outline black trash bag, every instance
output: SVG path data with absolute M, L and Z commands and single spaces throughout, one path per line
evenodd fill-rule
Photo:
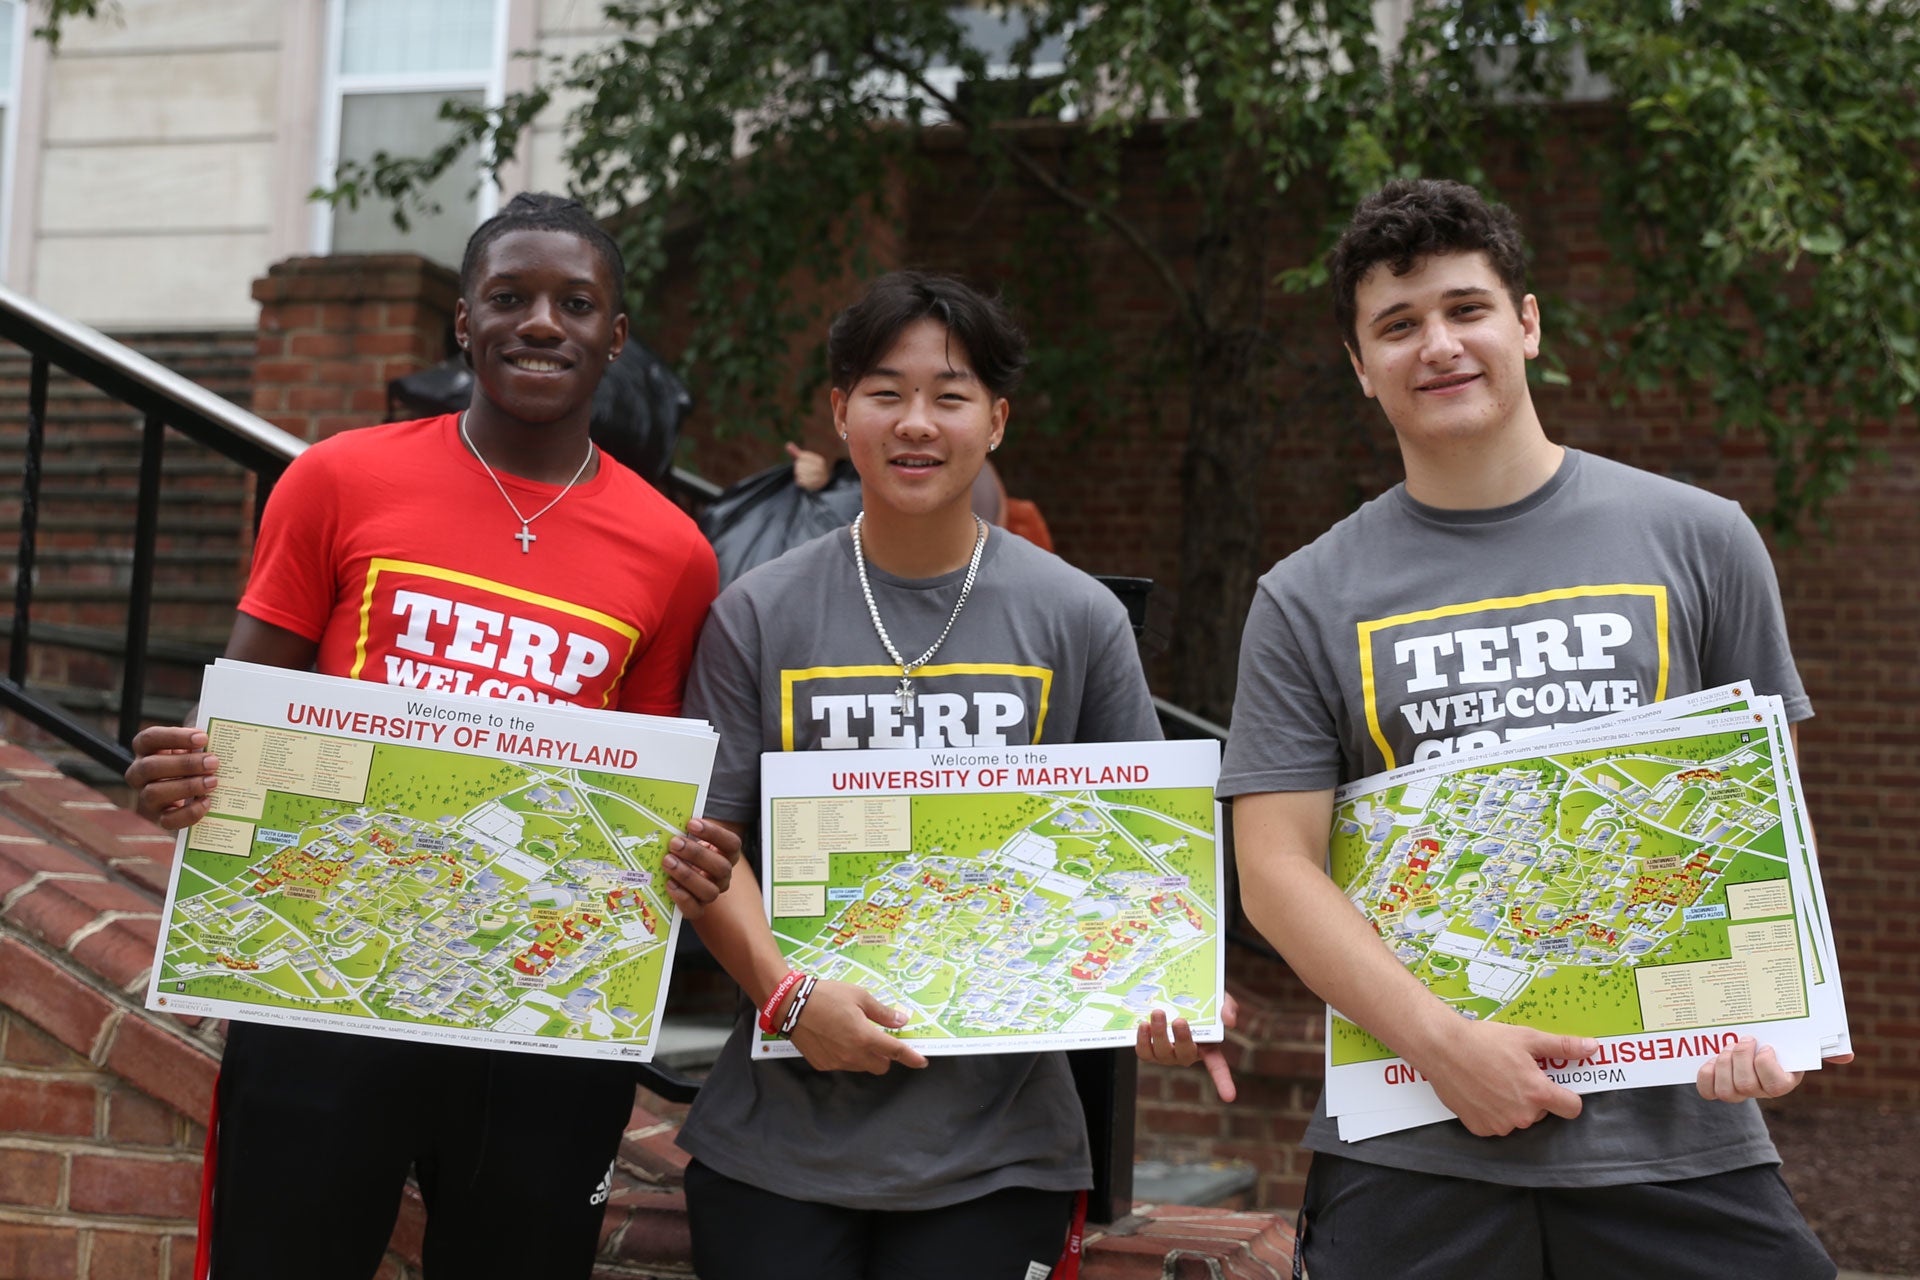
M 850 462 L 836 460 L 828 486 L 817 492 L 806 491 L 794 483 L 792 463 L 785 463 L 742 480 L 714 499 L 699 518 L 699 526 L 712 544 L 719 564 L 720 581 L 723 586 L 752 568 L 814 538 L 850 523 L 862 507 L 859 479 Z
M 666 362 L 644 345 L 630 336 L 596 390 L 592 411 L 591 437 L 602 449 L 658 488 L 665 488 L 683 421 L 694 407 L 692 395 Z
M 462 411 L 470 404 L 474 376 L 461 354 L 439 363 L 390 381 L 387 389 L 389 417 L 400 420 Z
M 629 339 L 596 388 L 589 435 L 602 450 L 658 487 L 665 486 L 682 423 L 694 404 L 690 393 L 664 361 L 638 340 Z M 463 411 L 471 401 L 473 375 L 461 355 L 388 383 L 389 408 L 395 416 L 419 416 Z

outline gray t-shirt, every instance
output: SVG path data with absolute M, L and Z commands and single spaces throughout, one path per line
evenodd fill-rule
M 1237 695 L 1219 795 L 1318 790 L 1417 760 L 1484 746 L 1738 679 L 1783 698 L 1790 720 L 1812 715 L 1789 649 L 1774 573 L 1764 545 L 1737 503 L 1599 457 L 1569 450 L 1552 479 L 1520 502 L 1490 511 L 1447 511 L 1424 506 L 1398 487 L 1366 505 L 1262 578 L 1244 633 Z M 1778 1160 L 1756 1106 L 1706 1101 L 1690 1085 L 1586 1095 L 1581 1118 L 1546 1120 L 1505 1138 L 1478 1138 L 1454 1121 L 1345 1144 L 1321 1104 L 1304 1138 L 1308 1148 L 1415 1171 L 1520 1185 L 1580 1186 L 1690 1178 Z
M 721 736 L 706 812 L 714 818 L 752 824 L 758 821 L 760 753 L 785 750 L 975 746 L 1155 739 L 1161 736 L 1125 610 L 1107 588 L 1015 535 L 992 531 L 972 594 L 934 659 L 915 675 L 916 716 L 903 721 L 894 693 L 900 675 L 877 637 L 860 591 L 849 534 L 842 528 L 755 569 L 724 590 L 708 619 L 688 683 L 684 714 L 711 720 Z M 680 1145 L 721 1174 L 789 1197 L 861 1209 L 918 1210 L 958 1203 L 1010 1186 L 1072 1191 L 1092 1182 L 1085 1124 L 1064 1054 L 935 1056 L 922 1071 L 895 1067 L 882 1076 L 817 1071 L 800 1061 L 749 1061 L 753 1011 L 745 1009 L 681 1131 Z M 916 657 L 939 635 L 958 596 L 964 571 L 913 582 L 868 567 L 875 603 L 899 652 Z

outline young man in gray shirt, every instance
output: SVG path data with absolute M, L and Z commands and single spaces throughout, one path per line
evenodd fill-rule
M 1657 1277 L 1832 1277 L 1835 1270 L 1792 1202 L 1753 1098 L 1783 1095 L 1799 1083 L 1767 1048 L 1746 1040 L 1702 1067 L 1698 1085 L 1578 1096 L 1547 1079 L 1535 1058 L 1584 1056 L 1595 1042 L 1456 1016 L 1401 966 L 1324 872 L 1334 786 L 1390 767 L 1492 744 L 1739 678 L 1782 698 L 1793 721 L 1812 714 L 1791 658 L 1773 572 L 1761 539 L 1734 502 L 1550 442 L 1531 402 L 1524 369 L 1542 341 L 1538 303 L 1525 289 L 1523 244 L 1513 215 L 1457 182 L 1394 182 L 1361 205 L 1331 259 L 1336 313 L 1361 390 L 1385 409 L 1402 451 L 1407 480 L 1278 565 L 1260 582 L 1243 641 L 1238 693 L 1219 793 L 1231 798 L 1245 905 L 1252 920 L 1316 992 L 1422 1071 L 1459 1119 L 1354 1143 L 1341 1142 L 1322 1105 L 1304 1140 L 1317 1153 L 1306 1188 L 1299 1265 L 1315 1280 Z
M 1025 338 L 1000 305 L 953 279 L 902 271 L 881 278 L 835 320 L 827 340 L 834 419 L 862 481 L 860 518 L 746 573 L 725 590 L 702 635 L 685 707 L 713 721 L 721 736 L 706 812 L 708 820 L 744 831 L 759 818 L 763 752 L 1002 747 L 1157 739 L 1159 727 L 1125 610 L 1108 589 L 1014 534 L 988 527 L 971 512 L 972 485 L 1004 433 L 1025 357 Z M 1064 1054 L 1027 1052 L 925 1057 L 888 1033 L 907 1018 L 855 981 L 797 979 L 773 937 L 752 869 L 742 865 L 736 884 L 695 928 L 772 1027 L 783 1022 L 804 1060 L 750 1061 L 754 1011 L 745 1009 L 680 1133 L 695 1266 L 703 1280 L 1009 1280 L 1047 1275 L 1063 1255 L 1076 1192 L 1092 1182 L 1087 1129 Z

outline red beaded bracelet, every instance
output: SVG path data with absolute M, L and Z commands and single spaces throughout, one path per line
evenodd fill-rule
M 774 1017 L 790 992 L 806 975 L 800 971 L 794 970 L 788 972 L 781 980 L 759 1013 L 758 1024 L 763 1033 L 772 1034 L 776 1031 Z

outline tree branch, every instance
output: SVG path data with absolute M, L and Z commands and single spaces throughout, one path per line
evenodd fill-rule
M 1140 228 L 1109 205 L 1079 193 L 1059 179 L 1023 148 L 1011 144 L 982 124 L 953 98 L 937 89 L 918 71 L 888 56 L 876 42 L 869 42 L 868 51 L 876 64 L 902 77 L 911 86 L 917 88 L 975 136 L 983 139 L 1058 199 L 1081 212 L 1097 218 L 1126 240 L 1145 260 L 1170 292 L 1185 325 L 1192 331 L 1204 331 L 1205 325 L 1192 290 L 1181 281 L 1170 261 L 1154 247 Z

